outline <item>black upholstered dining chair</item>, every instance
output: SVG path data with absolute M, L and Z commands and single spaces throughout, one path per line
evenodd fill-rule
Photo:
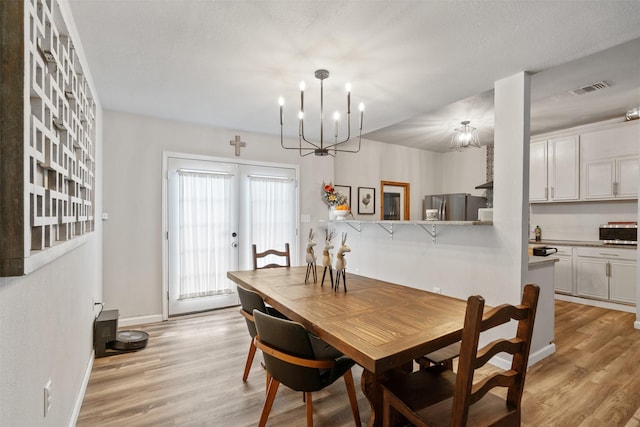
M 256 310 L 263 312 L 276 317 L 287 318 L 274 308 L 267 306 L 261 296 L 254 292 L 238 286 L 237 288 L 241 306 L 240 313 L 245 318 L 248 330 L 251 337 L 251 341 L 243 375 L 243 382 L 246 382 L 252 365 L 256 350 L 254 339 L 257 334 L 256 327 L 254 321 L 253 311 Z
M 461 344 L 457 373 L 440 364 L 393 378 L 383 385 L 383 426 L 395 425 L 397 416 L 402 416 L 412 424 L 420 427 L 447 426 L 451 427 L 478 426 L 521 426 L 521 402 L 524 386 L 540 287 L 526 284 L 520 306 L 503 304 L 483 315 L 484 299 L 479 296 L 472 296 L 468 299 Z M 478 350 L 480 333 L 512 320 L 518 321 L 515 337 L 497 339 Z M 502 352 L 512 355 L 511 369 L 495 371 L 474 382 L 474 373 L 495 355 Z M 489 393 L 495 387 L 507 388 L 506 392 L 500 395 Z
M 328 359 L 326 354 L 320 356 L 314 349 L 314 340 L 318 339 L 312 335 L 299 323 L 274 317 L 256 310 L 253 313 L 258 334 L 255 339 L 256 345 L 263 353 L 267 374 L 268 385 L 266 398 L 258 425 L 265 426 L 280 384 L 284 385 L 296 391 L 304 392 L 304 399 L 306 406 L 306 419 L 308 427 L 313 426 L 313 419 L 312 392 L 321 390 L 335 382 L 340 377 L 344 378 L 354 421 L 357 426 L 361 425 L 351 368 L 356 363 L 351 359 L 342 355 Z

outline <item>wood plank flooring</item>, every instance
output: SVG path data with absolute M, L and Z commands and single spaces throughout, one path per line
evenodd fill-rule
M 150 334 L 148 347 L 138 352 L 96 359 L 78 421 L 77 426 L 256 426 L 264 400 L 265 374 L 260 365 L 261 355 L 257 354 L 247 384 L 241 380 L 249 344 L 249 337 L 244 320 L 236 307 L 205 314 L 176 318 L 166 322 L 138 327 Z M 634 314 L 556 301 L 556 353 L 529 369 L 523 402 L 523 426 L 619 426 L 640 427 L 640 384 L 640 331 L 633 328 Z M 352 426 L 353 422 L 343 381 L 339 380 L 327 389 L 314 394 L 314 426 Z M 267 424 L 273 426 L 300 426 L 305 424 L 305 410 L 301 395 L 281 386 Z M 365 424 L 369 416 L 369 406 L 359 387 L 361 368 L 356 366 L 353 371 L 357 384 L 357 394 L 361 417 Z

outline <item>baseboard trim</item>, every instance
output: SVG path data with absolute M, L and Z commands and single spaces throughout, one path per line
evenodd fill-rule
M 530 353 L 529 357 L 528 366 L 529 367 L 551 355 L 556 352 L 556 347 L 554 343 L 550 343 L 550 344 L 533 353 Z M 499 356 L 495 356 L 490 359 L 489 363 L 502 369 L 507 370 L 511 368 L 511 359 L 506 359 Z
M 636 313 L 636 307 L 631 305 L 620 304 L 612 302 L 583 298 L 562 294 L 555 293 L 555 299 L 569 302 L 592 306 L 626 312 L 632 313 Z
M 126 327 L 130 326 L 143 325 L 145 324 L 161 322 L 163 319 L 161 313 L 156 315 L 152 315 L 132 317 L 122 318 L 118 318 L 118 327 Z
M 95 357 L 95 352 L 96 351 L 92 350 L 89 358 L 83 379 L 82 383 L 73 408 L 71 419 L 69 423 L 69 427 L 76 427 L 78 419 L 83 402 L 90 378 Z

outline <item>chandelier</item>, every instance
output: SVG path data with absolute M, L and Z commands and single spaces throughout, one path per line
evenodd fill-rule
M 313 142 L 306 137 L 304 129 L 304 98 L 305 82 L 300 82 L 300 110 L 298 114 L 299 124 L 299 145 L 292 147 L 285 146 L 283 135 L 283 111 L 284 101 L 283 97 L 279 97 L 280 112 L 281 146 L 285 149 L 299 150 L 300 157 L 302 157 L 312 154 L 319 156 L 325 156 L 329 155 L 334 156 L 336 152 L 342 152 L 355 153 L 360 152 L 364 107 L 364 103 L 359 103 L 359 127 L 358 144 L 357 149 L 350 149 L 338 148 L 351 139 L 350 113 L 351 114 L 350 104 L 351 102 L 351 87 L 350 83 L 346 83 L 347 99 L 347 133 L 346 138 L 342 140 L 338 140 L 339 133 L 338 128 L 340 116 L 338 112 L 335 112 L 333 117 L 334 121 L 333 141 L 325 143 L 324 136 L 324 115 L 323 80 L 329 77 L 329 71 L 324 69 L 315 70 L 315 77 L 320 80 L 320 134 L 319 141 Z
M 478 135 L 477 129 L 469 125 L 471 123 L 468 121 L 461 121 L 461 127 L 455 129 L 454 134 L 451 140 L 449 148 L 451 150 L 455 150 L 462 151 L 471 147 L 481 148 Z

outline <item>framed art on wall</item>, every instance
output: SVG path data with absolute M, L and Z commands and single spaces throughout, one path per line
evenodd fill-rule
M 375 188 L 365 187 L 358 187 L 358 214 L 375 214 Z
M 351 186 L 338 185 L 334 185 L 335 191 L 342 193 L 345 197 L 346 199 L 346 203 L 350 208 L 352 207 L 351 202 Z

